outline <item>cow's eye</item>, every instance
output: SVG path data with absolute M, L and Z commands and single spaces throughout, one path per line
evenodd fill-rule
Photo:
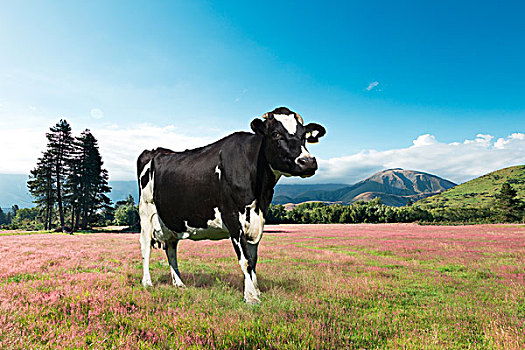
M 282 138 L 282 135 L 278 132 L 274 131 L 272 134 L 272 138 L 276 139 L 278 140 Z

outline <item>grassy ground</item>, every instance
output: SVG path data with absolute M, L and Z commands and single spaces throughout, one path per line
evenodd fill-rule
M 509 181 L 513 187 L 517 192 L 517 197 L 525 201 L 525 165 L 520 165 L 506 168 L 495 171 L 454 187 L 445 191 L 440 194 L 425 198 L 417 202 L 418 205 L 434 208 L 452 207 L 450 208 L 459 207 L 465 208 L 472 207 L 487 207 L 493 205 L 496 195 L 501 189 L 501 187 L 505 181 Z
M 242 303 L 243 279 L 231 245 L 228 241 L 212 242 L 182 242 L 179 246 L 179 258 L 183 279 L 188 287 L 181 291 L 171 286 L 167 263 L 163 251 L 155 250 L 152 259 L 153 288 L 146 290 L 141 286 L 141 260 L 137 234 L 115 234 L 101 233 L 72 236 L 51 234 L 0 236 L 0 349 L 75 348 L 183 349 L 192 348 L 302 349 L 383 348 L 435 349 L 466 348 L 482 349 L 501 348 L 516 349 L 525 348 L 525 227 L 512 225 L 448 226 L 420 226 L 409 224 L 389 225 L 302 225 L 268 226 L 261 244 L 258 277 L 263 295 L 261 304 L 253 306 Z

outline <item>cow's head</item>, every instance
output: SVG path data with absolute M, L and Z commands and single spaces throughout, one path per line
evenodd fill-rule
M 251 123 L 251 128 L 255 133 L 264 137 L 266 141 L 264 150 L 266 158 L 274 172 L 279 175 L 308 177 L 313 175 L 317 169 L 317 163 L 315 158 L 310 154 L 306 148 L 306 142 L 315 143 L 326 133 L 325 128 L 318 124 L 314 123 L 303 125 L 303 121 L 301 116 L 285 107 L 280 107 L 263 115 L 263 120 L 256 118 Z

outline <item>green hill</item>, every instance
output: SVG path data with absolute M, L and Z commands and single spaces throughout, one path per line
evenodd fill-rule
M 461 207 L 468 208 L 469 206 L 484 207 L 492 206 L 496 193 L 500 191 L 502 185 L 505 181 L 509 181 L 513 188 L 517 190 L 518 196 L 525 201 L 525 165 L 520 165 L 506 168 L 492 172 L 447 190 L 439 194 L 425 198 L 415 203 L 421 206 L 433 208 L 444 207 L 450 207 L 454 208 Z

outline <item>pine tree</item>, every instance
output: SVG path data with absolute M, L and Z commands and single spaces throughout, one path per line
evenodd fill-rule
M 80 207 L 80 202 L 83 195 L 82 178 L 82 174 L 83 160 L 82 151 L 77 138 L 74 139 L 71 155 L 67 162 L 67 166 L 69 170 L 67 181 L 64 187 L 64 201 L 70 211 L 70 215 L 71 227 L 73 231 L 79 227 Z
M 72 197 L 76 202 L 76 211 L 75 225 L 85 229 L 90 223 L 93 216 L 97 210 L 111 206 L 111 200 L 106 195 L 111 189 L 108 184 L 108 180 L 109 176 L 107 170 L 102 168 L 103 162 L 98 147 L 98 141 L 87 128 L 80 136 L 76 138 L 76 143 L 78 150 L 75 159 L 77 165 L 70 182 L 73 189 Z
M 502 219 L 507 222 L 511 221 L 517 221 L 521 216 L 523 208 L 523 204 L 517 196 L 517 191 L 512 187 L 507 180 L 502 186 L 500 192 L 495 196 L 496 200 L 495 205 Z
M 46 134 L 48 141 L 48 151 L 53 161 L 53 170 L 56 187 L 56 200 L 57 201 L 61 227 L 65 226 L 63 198 L 63 188 L 69 174 L 68 164 L 69 164 L 74 145 L 73 144 L 74 140 L 71 131 L 71 125 L 65 120 L 61 119 L 55 126 L 50 128 L 51 132 Z
M 12 215 L 13 217 L 16 216 L 17 213 L 20 208 L 19 207 L 17 204 L 14 204 L 11 208 Z
M 37 165 L 31 172 L 27 185 L 30 192 L 35 198 L 34 202 L 36 204 L 44 218 L 44 227 L 46 230 L 51 229 L 53 209 L 56 201 L 55 190 L 56 181 L 54 175 L 54 163 L 50 152 L 46 151 L 41 158 L 39 158 Z
M 3 225 L 7 223 L 7 219 L 6 215 L 3 211 L 1 207 L 0 208 L 0 226 Z

